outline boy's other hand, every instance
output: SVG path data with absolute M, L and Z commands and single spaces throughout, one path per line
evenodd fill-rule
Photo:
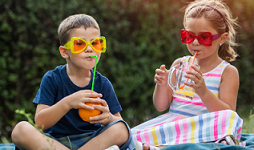
M 109 108 L 106 101 L 102 99 L 101 100 L 102 107 L 101 105 L 93 105 L 94 109 L 97 109 L 101 111 L 102 113 L 100 115 L 88 118 L 90 119 L 90 123 L 103 123 L 101 124 L 105 125 L 109 124 L 112 117 L 112 115 L 109 110 Z

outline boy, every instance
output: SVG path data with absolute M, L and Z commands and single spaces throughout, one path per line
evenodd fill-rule
M 67 64 L 56 67 L 53 71 L 48 71 L 42 79 L 39 91 L 33 101 L 37 106 L 35 117 L 35 122 L 38 127 L 43 129 L 50 140 L 48 142 L 46 137 L 42 134 L 30 124 L 24 121 L 17 124 L 12 133 L 12 138 L 15 145 L 21 149 L 59 149 L 63 150 L 71 148 L 71 149 L 100 150 L 104 149 L 113 145 L 118 145 L 122 150 L 126 148 L 131 140 L 130 130 L 126 122 L 123 121 L 119 112 L 122 110 L 114 91 L 112 85 L 109 80 L 96 71 L 94 91 L 91 90 L 93 69 L 96 59 L 90 56 L 97 56 L 99 62 L 101 52 L 105 52 L 106 44 L 105 38 L 100 36 L 100 30 L 96 21 L 90 16 L 83 14 L 78 14 L 67 17 L 59 26 L 58 33 L 60 44 L 59 50 L 62 57 L 66 59 Z M 89 118 L 90 122 L 83 121 L 80 117 L 78 111 L 79 108 L 87 109 L 91 110 L 96 109 L 102 112 L 100 115 Z M 85 104 L 87 102 L 99 103 L 102 105 L 92 105 L 91 107 Z

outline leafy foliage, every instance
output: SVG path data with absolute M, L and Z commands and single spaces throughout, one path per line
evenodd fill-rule
M 78 13 L 85 13 L 94 17 L 100 25 L 101 32 L 107 39 L 107 52 L 102 57 L 98 65 L 97 70 L 107 77 L 112 83 L 119 100 L 123 108 L 122 116 L 129 124 L 132 127 L 144 121 L 163 113 L 155 110 L 152 101 L 152 96 L 154 88 L 154 70 L 164 63 L 168 69 L 175 59 L 188 53 L 185 45 L 181 44 L 179 31 L 183 28 L 182 24 L 183 12 L 181 9 L 191 0 L 162 0 L 158 1 L 144 0 L 106 0 L 80 1 L 76 0 L 68 1 L 64 0 L 60 1 L 54 0 L 30 0 L 14 1 L 0 0 L 0 45 L 1 49 L 0 54 L 0 110 L 2 113 L 0 117 L 0 137 L 6 137 L 10 139 L 11 130 L 18 121 L 27 119 L 14 113 L 17 108 L 21 109 L 25 108 L 27 112 L 34 114 L 35 107 L 32 101 L 39 87 L 42 76 L 49 70 L 53 69 L 58 65 L 67 63 L 60 55 L 58 51 L 59 43 L 57 35 L 57 30 L 58 26 L 62 20 L 70 15 Z M 233 16 L 238 18 L 241 28 L 239 28 L 237 41 L 242 45 L 236 49 L 241 56 L 233 64 L 238 68 L 240 76 L 240 86 L 238 98 L 238 108 L 245 104 L 253 105 L 254 92 L 253 91 L 254 80 L 252 80 L 254 73 L 254 69 L 253 65 L 254 61 L 253 51 L 254 43 L 252 42 L 254 38 L 253 12 L 254 4 L 254 0 L 235 0 L 227 2 L 233 13 Z

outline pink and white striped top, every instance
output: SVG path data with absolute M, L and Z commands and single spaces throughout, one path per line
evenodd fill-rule
M 196 94 L 194 94 L 193 99 L 190 101 L 183 98 L 173 97 L 173 100 L 170 106 L 169 113 L 178 114 L 188 117 L 190 117 L 203 114 L 209 112 L 206 107 L 203 103 L 199 96 Z M 221 81 L 221 76 L 224 70 L 229 63 L 225 61 L 222 61 L 217 67 L 212 70 L 208 72 L 203 74 L 204 82 L 205 80 L 206 85 L 211 92 L 217 97 L 219 97 L 219 88 Z M 182 61 L 187 62 L 188 62 L 191 57 L 192 56 L 186 56 L 184 57 L 183 57 Z

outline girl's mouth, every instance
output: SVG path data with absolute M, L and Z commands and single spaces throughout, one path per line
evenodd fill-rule
M 196 55 L 194 54 L 200 52 L 198 50 L 194 50 L 193 56 L 194 55 Z

